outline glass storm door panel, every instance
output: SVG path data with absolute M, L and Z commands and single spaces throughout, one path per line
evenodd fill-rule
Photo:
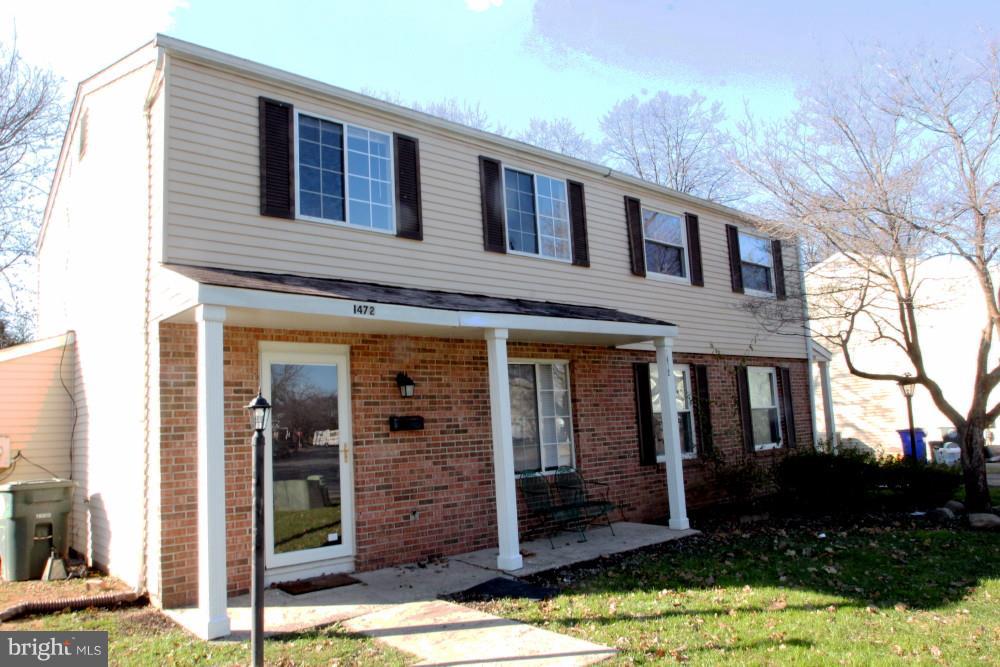
M 267 456 L 266 498 L 268 567 L 293 565 L 353 554 L 351 497 L 349 386 L 346 370 L 346 358 L 288 353 L 265 354 L 263 373 L 272 407 Z

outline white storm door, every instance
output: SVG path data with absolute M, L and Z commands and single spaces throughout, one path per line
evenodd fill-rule
M 262 392 L 272 405 L 270 424 L 266 432 L 265 475 L 265 522 L 266 564 L 268 569 L 352 556 L 354 552 L 353 487 L 349 353 L 348 346 L 277 343 L 262 342 L 261 347 Z

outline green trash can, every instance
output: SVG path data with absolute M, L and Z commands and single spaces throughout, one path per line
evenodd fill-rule
M 5 581 L 17 581 L 41 578 L 52 549 L 65 558 L 67 554 L 67 522 L 71 504 L 73 481 L 62 479 L 48 479 L 33 481 L 23 481 L 0 485 L 0 570 Z

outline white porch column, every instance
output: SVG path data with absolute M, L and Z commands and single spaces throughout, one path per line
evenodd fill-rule
M 673 338 L 663 337 L 654 340 L 659 381 L 662 413 L 662 424 L 665 454 L 667 491 L 670 515 L 669 528 L 682 530 L 690 528 L 686 510 L 686 501 L 683 477 L 683 467 L 675 396 L 676 392 L 672 354 Z
M 821 388 L 823 401 L 824 419 L 826 430 L 826 437 L 828 445 L 835 450 L 839 443 L 835 442 L 836 434 L 836 429 L 832 393 L 832 387 L 829 368 L 829 362 L 825 361 L 819 361 L 818 363 L 820 374 Z
M 491 411 L 499 552 L 497 563 L 498 569 L 509 571 L 520 569 L 524 566 L 519 547 L 516 486 L 514 471 L 507 347 L 508 329 L 490 329 L 485 332 L 487 346 Z
M 226 314 L 224 306 L 199 305 L 196 312 L 198 353 L 197 362 L 197 387 L 198 409 L 197 415 L 198 561 L 198 604 L 199 616 L 197 631 L 206 640 L 230 634 L 227 607 L 225 496 L 223 347 L 223 324 Z

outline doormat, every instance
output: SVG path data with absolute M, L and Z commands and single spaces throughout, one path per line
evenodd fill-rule
M 539 601 L 552 597 L 559 593 L 559 589 L 502 577 L 497 577 L 465 590 L 448 596 L 457 602 L 488 601 L 504 598 L 527 599 Z
M 286 593 L 293 595 L 298 595 L 360 583 L 357 579 L 345 574 L 329 574 L 310 578 L 274 584 L 274 587 Z

